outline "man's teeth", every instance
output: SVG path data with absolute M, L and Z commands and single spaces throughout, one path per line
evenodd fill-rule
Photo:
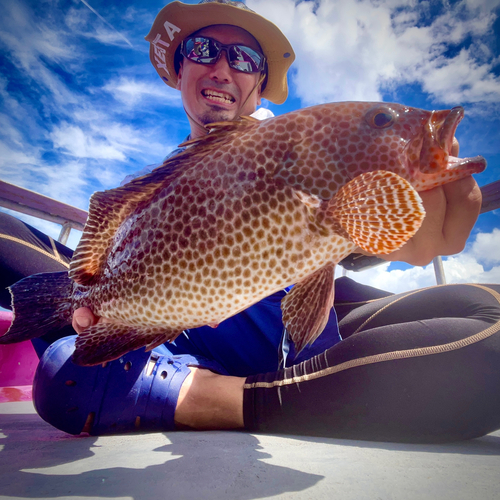
M 228 95 L 219 92 L 206 90 L 204 92 L 203 90 L 203 95 L 211 100 L 222 103 L 229 104 L 233 103 L 235 99 Z

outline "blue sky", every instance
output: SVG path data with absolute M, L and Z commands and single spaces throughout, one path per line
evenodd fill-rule
M 86 209 L 91 192 L 114 187 L 127 175 L 150 163 L 159 163 L 189 132 L 178 92 L 164 85 L 149 62 L 148 45 L 143 39 L 165 1 L 89 0 L 3 0 L 0 5 L 0 178 Z M 318 0 L 312 1 L 278 0 L 247 0 L 248 6 L 275 22 L 289 38 L 298 56 L 289 77 L 290 97 L 283 106 L 264 102 L 276 115 L 321 102 L 359 100 L 398 102 L 428 109 L 446 109 L 456 105 L 464 106 L 467 114 L 457 132 L 462 156 L 484 155 L 488 161 L 488 170 L 475 178 L 481 186 L 500 178 L 500 0 L 427 1 L 397 0 Z M 464 252 L 445 261 L 448 282 L 479 281 L 500 282 L 500 212 L 481 215 Z M 352 277 L 393 291 L 434 284 L 432 267 L 422 268 L 388 264 Z M 55 237 L 60 230 L 54 225 L 22 217 Z M 74 247 L 80 235 L 74 232 L 69 245 Z

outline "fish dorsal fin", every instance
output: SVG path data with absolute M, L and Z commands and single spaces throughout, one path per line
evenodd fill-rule
M 425 212 L 419 195 L 409 182 L 396 174 L 386 171 L 376 171 L 362 174 L 343 186 L 329 203 L 327 211 L 342 227 L 346 231 L 353 242 L 366 251 L 377 255 L 390 253 L 398 249 L 412 237 L 420 227 L 425 216 Z
M 321 333 L 327 324 L 334 299 L 334 280 L 335 264 L 328 264 L 295 285 L 287 295 L 283 298 L 281 303 L 283 323 L 295 345 L 297 354 L 308 344 L 312 344 Z
M 93 279 L 99 272 L 106 259 L 111 242 L 120 226 L 140 205 L 148 202 L 158 190 L 169 184 L 176 176 L 176 172 L 171 169 L 172 165 L 167 161 L 162 167 L 145 176 L 134 179 L 124 186 L 115 189 L 94 193 L 90 199 L 89 214 L 81 239 L 76 249 L 70 264 L 69 276 L 76 282 L 83 285 L 91 284 Z
M 111 243 L 117 231 L 123 222 L 140 207 L 148 203 L 155 195 L 159 191 L 167 186 L 183 173 L 197 165 L 205 156 L 221 147 L 255 123 L 253 118 L 248 119 L 246 117 L 234 122 L 221 122 L 213 124 L 213 131 L 201 138 L 186 142 L 187 148 L 175 156 L 165 161 L 162 166 L 158 167 L 149 174 L 135 179 L 121 187 L 93 194 L 90 201 L 89 214 L 80 243 L 75 251 L 70 266 L 69 276 L 76 282 L 83 285 L 91 284 L 105 263 Z

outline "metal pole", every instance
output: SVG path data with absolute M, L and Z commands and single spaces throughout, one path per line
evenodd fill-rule
M 438 256 L 433 259 L 434 271 L 435 271 L 436 281 L 439 286 L 440 285 L 446 284 L 446 279 L 443 265 L 441 256 Z
M 67 241 L 72 228 L 72 224 L 69 222 L 65 222 L 62 226 L 61 231 L 59 235 L 58 240 L 61 244 L 65 245 Z

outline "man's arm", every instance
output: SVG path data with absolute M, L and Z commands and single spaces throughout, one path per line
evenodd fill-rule
M 399 261 L 418 266 L 428 265 L 436 257 L 442 255 L 452 255 L 462 251 L 480 212 L 482 199 L 480 188 L 471 176 L 463 179 L 420 193 L 424 207 L 426 211 L 426 216 L 420 229 L 402 248 L 388 255 L 379 255 L 378 257 L 387 261 Z M 459 141 L 454 137 L 450 155 L 459 157 Z M 356 253 L 366 253 L 358 249 Z

